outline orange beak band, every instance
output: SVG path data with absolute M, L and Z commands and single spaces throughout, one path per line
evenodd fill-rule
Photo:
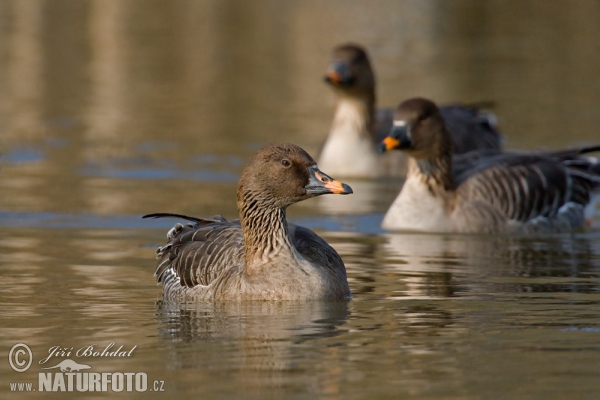
M 342 77 L 340 73 L 335 70 L 331 69 L 327 71 L 326 76 L 326 80 L 332 84 L 337 85 L 341 83 L 342 79 Z
M 384 146 L 385 144 L 385 150 L 393 150 L 400 147 L 400 141 L 394 138 L 387 136 L 383 141 Z
M 315 177 L 324 183 L 323 187 L 329 190 L 333 194 L 348 194 L 353 193 L 349 186 L 339 181 L 332 179 L 326 175 L 320 173 L 315 171 Z
M 319 170 L 315 167 L 311 167 L 311 177 L 309 183 L 306 187 L 307 191 L 313 195 L 330 194 L 352 194 L 353 192 L 349 185 L 333 179 Z
M 334 194 L 347 194 L 352 193 L 351 188 L 349 191 L 349 186 L 342 183 L 342 182 L 335 180 L 325 183 L 324 187 Z

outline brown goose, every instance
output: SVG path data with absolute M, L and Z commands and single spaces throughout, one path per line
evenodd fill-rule
M 288 223 L 286 219 L 286 208 L 294 203 L 324 194 L 351 194 L 352 190 L 349 186 L 333 179 L 319 170 L 314 160 L 301 148 L 292 144 L 272 144 L 264 147 L 253 156 L 242 172 L 237 193 L 237 204 L 240 220 L 228 221 L 221 216 L 204 219 L 171 214 L 151 214 L 143 217 L 180 217 L 194 222 L 185 226 L 178 224 L 168 232 L 168 244 L 157 249 L 158 266 L 155 275 L 162 285 L 165 299 L 178 301 L 215 300 L 300 300 L 319 299 L 338 300 L 351 298 L 344 264 L 335 250 L 311 230 Z
M 400 149 L 410 157 L 406 181 L 400 193 L 385 215 L 382 225 L 385 229 L 448 232 L 492 233 L 513 232 L 562 232 L 585 226 L 586 220 L 594 206 L 594 194 L 600 186 L 600 166 L 595 160 L 581 157 L 582 154 L 600 150 L 600 146 L 572 149 L 552 152 L 485 154 L 485 152 L 467 154 L 458 169 L 453 161 L 452 142 L 445 121 L 436 105 L 430 101 L 419 97 L 402 102 L 396 110 L 393 129 L 381 145 L 381 150 Z
M 406 158 L 399 152 L 382 155 L 377 153 L 377 145 L 389 132 L 392 126 L 393 109 L 376 109 L 375 76 L 365 49 L 355 44 L 344 44 L 334 48 L 332 61 L 324 79 L 333 89 L 337 98 L 337 103 L 333 122 L 328 137 L 319 157 L 319 165 L 335 176 L 346 176 L 362 178 L 370 178 L 388 176 L 404 176 L 406 172 Z M 440 110 L 446 120 L 453 141 L 455 154 L 460 154 L 476 149 L 484 148 L 499 151 L 501 147 L 501 135 L 495 130 L 492 118 L 473 107 L 447 106 Z

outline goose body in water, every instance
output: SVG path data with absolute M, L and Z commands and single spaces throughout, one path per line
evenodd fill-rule
M 384 217 L 382 227 L 391 230 L 412 230 L 436 232 L 501 233 L 521 232 L 527 233 L 564 232 L 585 226 L 594 209 L 600 182 L 600 166 L 596 160 L 581 156 L 586 153 L 600 150 L 600 146 L 543 152 L 490 154 L 483 151 L 472 152 L 453 160 L 452 142 L 443 117 L 438 108 L 433 102 L 419 97 L 402 102 L 396 110 L 393 129 L 381 145 L 381 150 L 400 149 L 410 157 L 406 181 L 400 193 Z
M 168 243 L 157 249 L 158 266 L 155 275 L 163 287 L 165 299 L 176 301 L 223 300 L 342 300 L 351 298 L 344 264 L 338 253 L 312 230 L 286 222 L 286 208 L 291 204 L 324 194 L 351 194 L 351 188 L 320 171 L 315 162 L 303 149 L 292 144 L 272 144 L 264 147 L 253 156 L 242 172 L 237 193 L 237 204 L 240 220 L 228 221 L 220 216 L 205 219 L 171 214 L 151 214 L 144 217 L 180 217 L 192 222 L 186 225 L 178 224 L 168 232 Z
M 332 60 L 324 80 L 332 87 L 336 95 L 336 107 L 332 126 L 319 158 L 319 166 L 335 176 L 362 178 L 373 178 L 389 176 L 405 177 L 408 157 L 398 151 L 382 155 L 377 153 L 377 144 L 386 137 L 392 127 L 393 109 L 376 109 L 376 91 L 375 76 L 365 49 L 355 44 L 344 44 L 334 48 Z M 446 121 L 453 143 L 453 153 L 460 154 L 476 149 L 501 150 L 501 136 L 496 130 L 493 116 L 482 112 L 475 107 L 454 106 L 441 107 L 441 112 Z

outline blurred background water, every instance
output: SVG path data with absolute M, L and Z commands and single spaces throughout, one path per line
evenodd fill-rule
M 388 233 L 378 228 L 383 214 L 399 190 L 400 181 L 351 181 L 355 195 L 311 200 L 290 208 L 290 219 L 319 231 L 340 253 L 346 264 L 354 299 L 347 304 L 292 304 L 200 305 L 187 309 L 157 304 L 161 289 L 154 284 L 154 249 L 175 221 L 142 221 L 139 216 L 153 212 L 235 216 L 235 193 L 238 176 L 250 154 L 269 141 L 292 141 L 317 156 L 330 126 L 335 98 L 322 80 L 333 46 L 350 41 L 366 46 L 378 77 L 378 105 L 393 106 L 410 96 L 425 96 L 440 102 L 492 102 L 508 149 L 558 148 L 600 142 L 600 41 L 600 1 L 524 0 L 279 1 L 1 0 L 0 5 L 0 194 L 0 343 L 4 361 L 13 343 L 25 342 L 34 350 L 32 370 L 20 375 L 0 361 L 0 394 L 9 395 L 9 381 L 37 381 L 38 361 L 54 345 L 78 348 L 88 344 L 138 346 L 131 359 L 90 361 L 95 371 L 143 371 L 165 382 L 165 390 L 183 397 L 314 398 L 594 398 L 600 396 L 600 234 L 597 230 L 538 238 L 487 237 Z

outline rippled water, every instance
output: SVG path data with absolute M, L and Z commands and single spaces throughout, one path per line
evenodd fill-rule
M 0 397 L 10 397 L 10 382 L 32 382 L 37 390 L 39 374 L 66 358 L 91 366 L 90 372 L 144 372 L 150 393 L 128 393 L 144 398 L 162 386 L 168 396 L 206 398 L 443 398 L 595 398 L 600 396 L 600 230 L 534 238 L 387 233 L 378 226 L 401 181 L 348 181 L 356 193 L 351 196 L 326 196 L 292 206 L 288 218 L 316 230 L 336 248 L 345 261 L 354 298 L 349 302 L 199 304 L 182 308 L 162 303 L 154 278 L 154 249 L 163 242 L 173 220 L 141 220 L 141 214 L 164 211 L 201 216 L 220 214 L 234 218 L 236 181 L 247 158 L 266 141 L 294 141 L 316 154 L 330 123 L 333 102 L 321 79 L 331 46 L 350 39 L 368 45 L 380 80 L 381 103 L 388 105 L 418 93 L 442 101 L 493 100 L 510 148 L 559 147 L 598 141 L 600 89 L 596 74 L 599 3 L 581 1 L 576 8 L 557 0 L 538 10 L 535 2 L 270 2 L 148 2 L 60 1 L 0 2 L 0 220 L 0 377 Z M 10 350 L 17 342 L 29 345 L 34 362 L 27 372 L 16 373 L 7 361 Z M 73 357 L 76 351 L 91 345 L 102 350 L 111 344 L 133 352 L 127 357 Z M 54 345 L 73 352 L 40 364 Z M 46 394 L 49 398 L 80 397 L 79 393 Z M 45 394 L 14 394 L 13 398 L 42 398 Z M 124 393 L 108 392 L 97 397 L 129 397 Z

